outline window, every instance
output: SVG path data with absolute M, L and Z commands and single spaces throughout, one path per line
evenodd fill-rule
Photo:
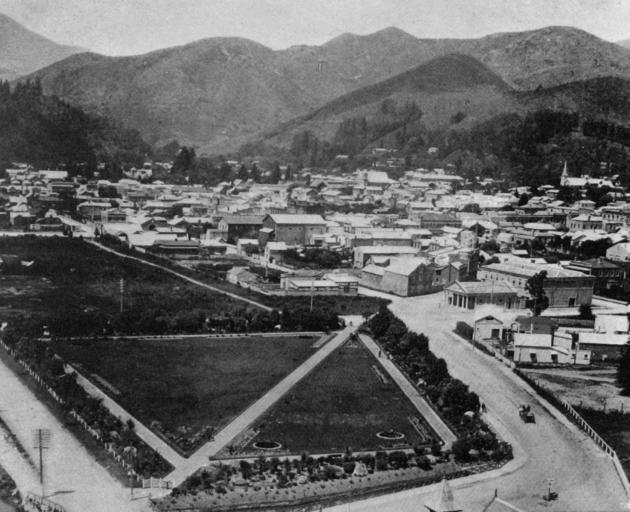
M 568 299 L 568 306 L 570 307 L 574 307 L 576 302 L 576 298 L 572 297 Z
M 537 354 L 533 352 L 531 353 L 530 354 L 530 360 L 532 363 L 536 363 L 537 361 Z
M 558 355 L 556 354 L 551 354 L 551 361 L 552 363 L 557 364 L 558 362 Z
M 500 330 L 498 329 L 492 329 L 491 332 L 491 337 L 497 339 L 499 338 L 500 334 Z

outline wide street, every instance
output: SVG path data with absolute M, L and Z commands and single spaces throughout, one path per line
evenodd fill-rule
M 609 457 L 578 429 L 544 409 L 535 396 L 508 368 L 462 341 L 451 332 L 457 320 L 471 320 L 472 313 L 450 310 L 442 303 L 442 293 L 432 295 L 394 300 L 390 307 L 410 328 L 429 335 L 431 351 L 445 359 L 452 375 L 470 385 L 471 389 L 479 394 L 488 409 L 487 420 L 505 438 L 514 445 L 516 458 L 504 470 L 453 481 L 454 493 L 467 512 L 480 512 L 490 500 L 497 488 L 500 497 L 525 511 L 546 510 L 569 510 L 573 511 L 602 510 L 624 510 L 628 501 L 620 480 Z M 351 504 L 350 510 L 357 511 L 400 512 L 421 510 L 425 500 L 436 490 L 434 486 L 374 498 Z M 517 410 L 518 404 L 530 404 L 536 416 L 536 424 L 524 424 L 518 416 Z M 550 479 L 559 496 L 557 501 L 549 503 L 541 499 Z M 346 511 L 346 507 L 335 507 L 330 510 Z

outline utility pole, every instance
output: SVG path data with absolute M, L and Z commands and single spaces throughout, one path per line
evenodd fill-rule
M 40 428 L 33 431 L 34 444 L 34 448 L 39 451 L 40 480 L 41 488 L 41 496 L 43 500 L 45 494 L 44 489 L 44 477 L 43 454 L 43 450 L 49 449 L 50 445 L 50 441 L 51 435 L 50 430 L 45 428 Z
M 311 285 L 310 304 L 310 312 L 314 311 L 313 310 L 313 306 L 314 288 L 314 282 L 312 278 L 311 280 Z
M 120 278 L 120 313 L 122 314 L 124 311 L 124 278 Z

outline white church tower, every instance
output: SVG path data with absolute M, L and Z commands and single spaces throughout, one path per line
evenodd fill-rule
M 568 180 L 568 170 L 567 161 L 565 160 L 562 174 L 561 175 L 560 184 L 562 187 L 567 186 Z

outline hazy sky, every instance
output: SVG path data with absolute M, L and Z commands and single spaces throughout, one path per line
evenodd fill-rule
M 250 38 L 273 48 L 283 48 L 296 44 L 319 44 L 345 32 L 365 34 L 393 25 L 419 37 L 476 37 L 495 32 L 524 30 L 550 25 L 573 25 L 612 41 L 630 38 L 630 0 L 0 0 L 0 10 L 32 30 L 61 43 L 79 46 L 110 55 L 136 54 L 214 36 L 238 36 Z

